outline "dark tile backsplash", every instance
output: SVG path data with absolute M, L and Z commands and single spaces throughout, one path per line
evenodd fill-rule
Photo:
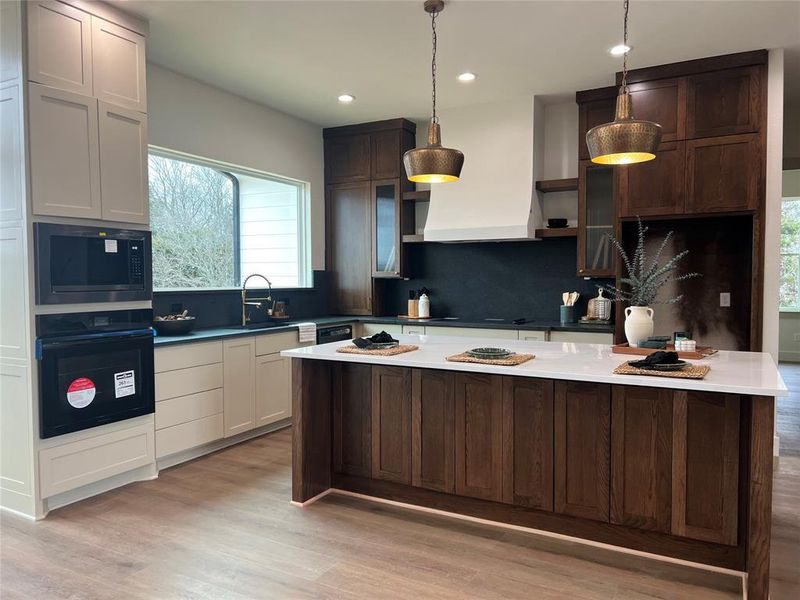
M 470 320 L 489 318 L 515 319 L 522 318 L 539 321 L 558 321 L 562 291 L 577 291 L 582 295 L 575 308 L 579 316 L 585 315 L 588 299 L 597 295 L 596 285 L 613 280 L 599 279 L 586 280 L 576 275 L 577 243 L 575 238 L 552 238 L 537 242 L 430 243 L 410 244 L 407 250 L 408 271 L 414 278 L 409 280 L 390 280 L 383 282 L 385 295 L 385 313 L 391 315 L 406 314 L 408 293 L 412 289 L 428 288 L 431 301 L 431 314 L 436 317 L 455 316 Z
M 153 299 L 154 315 L 163 315 L 188 309 L 190 314 L 197 318 L 197 328 L 234 326 L 241 324 L 241 291 L 235 290 L 155 292 Z M 314 271 L 313 275 L 314 287 L 306 289 L 274 290 L 272 296 L 274 300 L 283 300 L 287 302 L 287 311 L 292 318 L 305 318 L 327 314 L 328 278 L 325 271 Z M 250 296 L 262 297 L 261 290 L 253 289 L 248 292 Z M 253 321 L 259 320 L 256 314 L 250 313 Z

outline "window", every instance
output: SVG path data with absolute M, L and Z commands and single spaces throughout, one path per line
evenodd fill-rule
M 782 201 L 781 233 L 780 296 L 780 305 L 782 309 L 800 310 L 800 198 L 787 198 Z
M 155 290 L 227 288 L 238 287 L 248 275 L 255 273 L 265 275 L 276 288 L 310 287 L 311 279 L 308 241 L 308 196 L 306 184 L 234 167 L 177 155 L 152 149 L 149 156 L 149 187 L 153 256 L 153 281 Z

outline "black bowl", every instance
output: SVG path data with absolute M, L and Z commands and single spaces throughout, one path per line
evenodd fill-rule
M 175 336 L 188 334 L 195 326 L 196 317 L 188 317 L 178 320 L 162 320 L 153 322 L 153 326 L 154 328 L 160 336 Z
M 548 228 L 566 228 L 569 221 L 565 218 L 549 218 L 548 221 Z

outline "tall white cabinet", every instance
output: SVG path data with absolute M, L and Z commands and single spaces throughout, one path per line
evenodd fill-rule
M 51 508 L 107 488 L 112 476 L 116 486 L 155 474 L 155 432 L 153 415 L 44 440 L 39 437 L 37 365 L 33 352 L 35 337 L 33 280 L 34 276 L 32 224 L 41 218 L 75 222 L 74 218 L 142 228 L 149 226 L 147 183 L 147 114 L 145 68 L 147 24 L 104 2 L 79 0 L 0 0 L 0 506 L 39 519 Z

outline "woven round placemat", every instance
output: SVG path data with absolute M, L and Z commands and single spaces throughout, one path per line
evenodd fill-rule
M 419 349 L 417 345 L 401 344 L 400 345 L 388 348 L 376 349 L 362 349 L 352 345 L 340 347 L 336 349 L 336 352 L 344 353 L 383 356 L 390 356 L 405 353 Z
M 627 362 L 621 364 L 612 371 L 615 374 L 637 375 L 676 378 L 697 379 L 703 379 L 710 370 L 710 365 L 691 365 L 679 371 L 659 371 L 642 369 L 630 366 Z
M 446 361 L 457 362 L 475 363 L 506 366 L 513 366 L 521 364 L 536 358 L 534 354 L 513 354 L 508 357 L 500 359 L 483 359 L 472 357 L 465 352 L 458 354 L 446 357 Z

